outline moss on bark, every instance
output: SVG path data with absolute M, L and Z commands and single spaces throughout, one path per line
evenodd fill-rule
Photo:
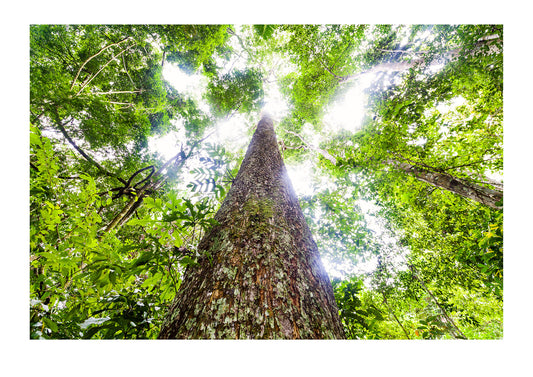
M 233 184 L 215 218 L 219 222 L 205 236 L 198 247 L 212 257 L 212 263 L 206 258 L 199 259 L 199 266 L 187 269 L 184 279 L 161 330 L 159 338 L 276 339 L 322 339 L 345 338 L 330 282 L 321 262 L 317 247 L 303 216 L 279 151 L 272 121 L 264 117 L 258 124 L 244 160 Z

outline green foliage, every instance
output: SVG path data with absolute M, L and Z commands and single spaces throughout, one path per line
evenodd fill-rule
M 503 29 L 501 25 L 255 25 L 236 28 L 225 25 L 31 25 L 30 32 L 30 334 L 32 339 L 153 339 L 186 268 L 194 268 L 200 255 L 196 248 L 201 237 L 215 222 L 213 215 L 236 176 L 242 151 L 233 154 L 208 139 L 218 119 L 244 114 L 254 123 L 274 80 L 288 106 L 287 114 L 278 122 L 278 137 L 291 161 L 312 161 L 316 190 L 299 201 L 327 266 L 344 277 L 332 283 L 345 331 L 350 339 L 497 339 L 503 337 L 503 212 L 432 185 L 413 174 L 415 168 L 452 178 L 472 188 L 502 189 L 498 183 L 486 177 L 503 173 Z M 331 132 L 324 120 L 325 115 L 365 72 L 375 74 L 368 89 L 368 113 L 361 128 L 355 131 Z M 208 88 L 194 98 L 177 90 L 162 77 L 165 64 L 175 64 L 187 72 L 205 75 Z M 147 148 L 150 137 L 183 130 L 176 158 L 163 162 Z M 296 133 L 307 131 L 310 123 L 318 145 L 303 145 Z M 380 71 L 386 64 L 409 66 L 401 71 Z M 358 267 L 375 264 L 376 268 L 363 272 Z M 324 158 L 324 150 L 335 158 L 336 164 Z
M 363 281 L 355 279 L 341 281 L 333 281 L 334 293 L 339 309 L 339 313 L 348 339 L 380 339 L 382 335 L 379 329 L 378 323 L 385 320 L 384 316 L 380 309 L 364 296 L 363 298 Z
M 358 200 L 357 193 L 339 189 L 334 191 L 327 190 L 316 194 L 311 197 L 305 197 L 300 200 L 300 205 L 321 252 L 322 257 L 344 273 L 348 273 L 345 266 L 348 261 L 354 264 L 360 263 L 379 252 L 372 237 L 372 231 L 368 229 L 368 224 L 362 213 Z
M 276 25 L 253 25 L 254 31 L 262 38 L 266 40 L 267 40 L 272 37 L 276 29 Z
M 349 58 L 363 40 L 366 25 L 285 25 L 281 28 L 290 35 L 288 42 L 283 46 L 283 50 L 300 69 L 296 72 L 290 73 L 281 79 L 281 92 L 290 99 L 291 104 L 294 108 L 293 115 L 296 119 L 304 119 L 314 125 L 318 124 L 326 106 L 342 86 L 342 82 L 356 69 L 357 64 Z
M 124 232 L 133 231 L 132 227 L 141 229 L 128 237 L 110 233 L 98 238 L 101 220 L 97 209 L 101 204 L 100 197 L 96 194 L 93 177 L 85 176 L 87 184 L 75 199 L 81 203 L 80 208 L 69 208 L 64 219 L 60 218 L 66 212 L 46 201 L 32 222 L 31 311 L 31 335 L 36 338 L 152 338 L 156 336 L 166 307 L 178 289 L 183 269 L 194 264 L 197 257 L 194 247 L 204 231 L 215 223 L 211 217 L 213 208 L 204 201 L 194 204 L 190 200 L 177 198 L 175 194 L 169 193 L 164 204 L 161 198 L 145 200 L 146 214 L 139 219 L 131 219 Z
M 158 49 L 174 51 L 187 48 L 192 57 L 184 60 L 196 69 L 214 53 L 216 47 L 225 42 L 225 28 L 217 26 L 198 27 L 194 26 L 108 26 L 104 25 L 70 26 L 37 25 L 30 28 L 30 87 L 31 111 L 38 125 L 47 117 L 53 122 L 53 127 L 62 122 L 70 135 L 82 137 L 94 149 L 110 147 L 124 154 L 126 143 L 133 140 L 137 153 L 146 147 L 146 137 L 158 133 L 165 133 L 172 128 L 170 119 L 181 113 L 184 100 L 178 93 L 170 91 L 162 78 L 161 55 Z M 158 42 L 148 42 L 155 38 Z
M 212 111 L 215 116 L 221 117 L 235 111 L 243 113 L 248 113 L 252 111 L 257 111 L 260 107 L 263 95 L 262 75 L 260 71 L 253 69 L 247 69 L 243 71 L 235 70 L 220 77 L 215 78 L 209 83 L 206 98 L 212 105 Z
M 195 246 L 203 231 L 212 224 L 212 206 L 204 202 L 194 203 L 187 199 L 178 199 L 176 191 L 147 191 L 157 198 L 144 197 L 145 204 L 134 211 L 138 217 L 116 231 L 109 231 L 108 227 L 131 200 L 142 200 L 137 193 L 129 197 L 118 195 L 118 183 L 126 188 L 126 181 L 139 190 L 141 181 L 149 183 L 155 168 L 131 181 L 141 171 L 160 163 L 147 152 L 147 139 L 150 135 L 167 132 L 174 127 L 170 119 L 183 116 L 189 136 L 198 137 L 208 124 L 192 99 L 186 100 L 163 80 L 161 66 L 162 55 L 151 39 L 157 35 L 160 43 L 174 43 L 180 36 L 185 45 L 193 45 L 201 52 L 187 63 L 199 65 L 211 56 L 203 47 L 200 36 L 193 41 L 183 35 L 191 32 L 185 27 L 148 26 L 64 25 L 35 25 L 30 28 L 30 105 L 33 125 L 30 131 L 30 300 L 30 338 L 62 339 L 67 338 L 155 338 L 166 307 L 178 289 L 183 269 L 195 263 Z M 175 166 L 163 171 L 165 180 L 177 179 L 180 166 L 189 157 L 182 152 L 182 159 L 175 160 Z M 203 41 L 213 49 L 225 39 L 219 37 Z M 155 206 L 163 197 L 169 207 Z M 63 137 L 44 137 L 58 130 Z M 183 142 L 194 146 L 194 139 Z
M 196 71 L 204 64 L 209 64 L 217 49 L 225 43 L 228 37 L 227 30 L 228 25 L 182 25 L 178 27 L 174 25 L 160 25 L 162 38 L 162 42 L 165 46 L 164 51 L 167 51 L 167 61 L 177 63 L 179 67 L 188 72 Z

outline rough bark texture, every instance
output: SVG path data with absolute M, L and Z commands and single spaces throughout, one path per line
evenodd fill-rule
M 272 120 L 264 116 L 258 125 L 240 169 L 229 192 L 215 218 L 219 223 L 208 232 L 199 244 L 199 250 L 207 255 L 199 261 L 199 266 L 188 268 L 181 286 L 164 322 L 159 337 L 164 338 L 275 339 L 324 339 L 345 338 L 340 320 L 331 285 L 289 179 L 278 148 Z
M 501 209 L 502 207 L 497 205 L 503 198 L 503 192 L 474 184 L 457 179 L 450 175 L 432 171 L 425 170 L 412 165 L 391 160 L 387 162 L 389 164 L 405 172 L 414 176 L 418 179 L 422 181 L 478 202 L 495 209 Z

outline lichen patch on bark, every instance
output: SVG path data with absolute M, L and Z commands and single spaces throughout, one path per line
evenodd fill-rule
M 344 338 L 330 281 L 322 265 L 318 251 L 302 213 L 278 149 L 272 121 L 263 117 L 258 125 L 240 169 L 233 184 L 215 218 L 218 223 L 205 235 L 198 247 L 212 256 L 212 263 L 207 257 L 199 260 L 199 265 L 188 269 L 160 333 L 160 338 L 296 339 L 335 338 Z

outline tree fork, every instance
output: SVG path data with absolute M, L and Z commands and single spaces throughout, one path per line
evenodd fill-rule
M 320 259 L 317 246 L 306 223 L 279 151 L 272 120 L 264 116 L 259 122 L 239 171 L 230 190 L 215 217 L 218 224 L 211 228 L 200 242 L 198 249 L 201 255 L 196 266 L 188 267 L 180 288 L 163 323 L 159 338 L 280 339 L 327 339 L 344 338 L 344 334 L 330 281 Z

